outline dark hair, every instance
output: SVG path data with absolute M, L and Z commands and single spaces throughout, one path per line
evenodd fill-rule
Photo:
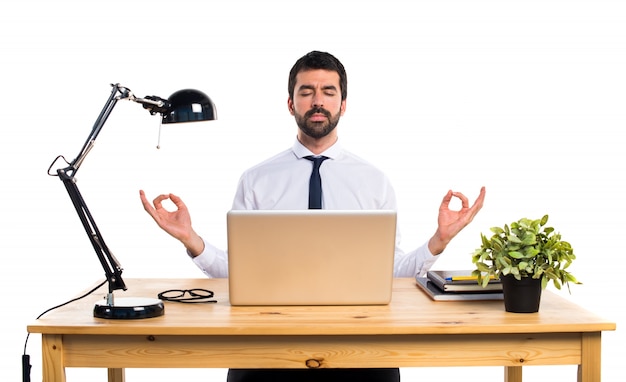
M 318 69 L 328 70 L 337 72 L 339 75 L 342 101 L 347 98 L 347 77 L 345 69 L 342 63 L 335 57 L 329 53 L 317 51 L 313 51 L 308 53 L 297 61 L 292 68 L 289 75 L 288 90 L 290 99 L 293 99 L 296 82 L 296 78 L 297 74 L 303 71 Z

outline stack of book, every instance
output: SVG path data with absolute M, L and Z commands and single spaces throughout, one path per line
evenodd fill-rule
M 467 300 L 503 300 L 502 285 L 499 279 L 492 278 L 485 287 L 478 283 L 476 277 L 471 275 L 472 271 L 468 270 L 435 270 L 428 271 L 426 277 L 416 277 L 417 285 L 434 300 L 444 301 Z

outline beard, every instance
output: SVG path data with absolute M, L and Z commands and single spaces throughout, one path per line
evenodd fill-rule
M 307 111 L 303 116 L 295 112 L 294 115 L 299 129 L 306 135 L 312 138 L 317 139 L 323 138 L 332 132 L 336 127 L 340 118 L 340 112 L 333 116 L 328 110 L 321 108 L 317 108 Z M 323 122 L 313 122 L 308 120 L 315 113 L 325 115 L 328 119 Z

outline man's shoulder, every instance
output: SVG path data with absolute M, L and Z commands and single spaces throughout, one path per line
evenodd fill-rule
M 341 152 L 341 159 L 347 161 L 351 161 L 360 163 L 371 166 L 375 166 L 367 160 L 360 156 L 348 150 L 343 149 Z
M 348 165 L 357 165 L 364 169 L 368 169 L 375 172 L 381 173 L 381 175 L 384 175 L 384 172 L 374 164 L 368 160 L 352 152 L 347 150 L 343 150 L 341 154 L 340 161 Z
M 280 166 L 284 165 L 291 161 L 297 159 L 294 154 L 292 149 L 286 149 L 254 165 L 246 170 L 245 173 L 252 173 L 264 170 L 271 167 Z

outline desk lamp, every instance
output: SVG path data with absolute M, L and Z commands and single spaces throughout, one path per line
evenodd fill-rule
M 118 84 L 112 84 L 111 94 L 96 121 L 87 139 L 77 157 L 72 162 L 67 162 L 63 156 L 58 156 L 48 170 L 48 175 L 60 177 L 69 195 L 98 258 L 104 269 L 108 286 L 108 293 L 105 302 L 97 303 L 94 308 L 94 316 L 99 318 L 122 319 L 134 319 L 156 317 L 164 314 L 164 305 L 160 299 L 152 298 L 122 298 L 115 300 L 113 292 L 120 289 L 128 290 L 122 278 L 122 268 L 105 243 L 99 230 L 80 193 L 76 184 L 75 175 L 88 154 L 93 147 L 97 137 L 118 100 L 129 100 L 140 104 L 153 115 L 158 114 L 162 116 L 161 124 L 211 120 L 217 119 L 215 106 L 207 95 L 199 91 L 191 89 L 186 89 L 175 92 L 167 100 L 156 96 L 135 97 L 129 89 Z M 56 170 L 56 175 L 50 171 L 59 160 L 63 160 L 67 166 Z

